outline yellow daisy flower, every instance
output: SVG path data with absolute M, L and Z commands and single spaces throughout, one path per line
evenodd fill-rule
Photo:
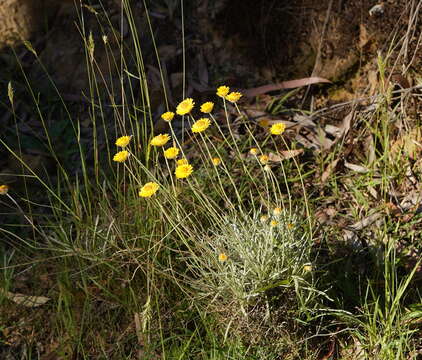
M 117 139 L 115 143 L 116 145 L 123 148 L 126 147 L 129 143 L 132 137 L 133 136 L 122 136 Z
M 176 113 L 179 115 L 185 115 L 189 114 L 192 110 L 195 104 L 192 98 L 188 98 L 179 103 L 176 109 Z
M 139 194 L 140 197 L 150 197 L 155 194 L 158 189 L 159 189 L 159 185 L 157 183 L 153 182 L 148 182 L 140 189 Z
M 286 127 L 287 126 L 283 123 L 276 123 L 272 125 L 270 129 L 271 134 L 276 135 L 280 135 L 285 131 Z
M 219 88 L 218 86 L 217 92 L 216 94 L 220 97 L 225 98 L 228 94 L 230 90 L 231 89 L 227 86 L 220 86 Z
M 121 151 L 117 153 L 116 153 L 113 158 L 113 161 L 119 162 L 123 162 L 127 159 L 129 155 L 128 151 Z
M 174 147 L 171 147 L 164 151 L 164 156 L 168 159 L 173 159 L 177 157 L 179 153 L 180 150 L 178 148 Z
M 186 159 L 180 159 L 176 161 L 177 165 L 181 166 L 182 165 L 188 165 L 188 160 Z
M 278 225 L 278 221 L 274 220 L 273 219 L 270 223 L 271 228 L 272 227 L 276 227 Z
M 176 167 L 175 172 L 176 177 L 180 179 L 181 178 L 186 178 L 192 174 L 193 170 L 193 169 L 192 165 L 188 164 L 184 165 L 180 165 Z
M 273 209 L 273 214 L 276 216 L 280 216 L 282 212 L 282 209 L 279 207 L 277 207 Z
M 220 262 L 224 262 L 227 261 L 228 257 L 225 253 L 220 253 L 218 257 L 218 258 Z
M 167 134 L 159 134 L 152 139 L 150 143 L 153 146 L 163 146 L 170 140 L 170 136 Z
M 7 194 L 9 189 L 8 185 L 1 185 L 0 188 L 0 195 L 5 195 Z
M 227 100 L 233 103 L 236 103 L 242 96 L 243 95 L 239 92 L 232 92 L 225 97 L 226 99 Z
M 259 153 L 259 152 L 258 148 L 251 148 L 249 151 L 249 153 L 255 156 Z
M 199 133 L 204 131 L 209 127 L 210 123 L 211 123 L 209 119 L 205 118 L 202 118 L 198 120 L 192 125 L 191 131 L 195 133 Z
M 200 110 L 203 113 L 208 113 L 212 112 L 214 105 L 214 103 L 212 102 L 206 102 L 201 105 Z
M 262 155 L 259 157 L 259 161 L 262 163 L 260 164 L 267 164 L 269 160 L 269 156 L 267 155 Z
M 170 111 L 163 113 L 161 116 L 161 117 L 164 121 L 171 122 L 169 121 L 173 120 L 174 116 L 175 116 L 174 112 L 171 112 Z
M 212 162 L 214 166 L 217 166 L 221 164 L 221 159 L 217 157 L 213 157 L 215 158 L 212 158 Z

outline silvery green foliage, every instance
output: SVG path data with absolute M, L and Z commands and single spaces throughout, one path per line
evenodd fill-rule
M 279 215 L 271 217 L 264 222 L 260 220 L 261 213 L 223 218 L 217 229 L 205 236 L 198 237 L 198 246 L 190 258 L 191 269 L 195 274 L 194 287 L 206 298 L 235 301 L 245 304 L 253 302 L 270 289 L 297 288 L 306 272 L 306 266 L 310 261 L 311 240 L 305 225 L 300 223 L 296 216 L 283 212 Z M 228 258 L 224 261 L 219 261 L 218 255 L 222 253 L 226 254 Z M 271 220 L 277 221 L 277 226 L 271 226 Z

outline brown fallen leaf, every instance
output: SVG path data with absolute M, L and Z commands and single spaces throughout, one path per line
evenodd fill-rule
M 356 231 L 361 230 L 367 227 L 375 222 L 384 216 L 383 213 L 380 212 L 376 212 L 372 214 L 359 221 L 352 225 L 348 227 L 349 230 Z
M 322 175 L 321 176 L 321 180 L 322 184 L 324 184 L 332 173 L 336 167 L 338 162 L 341 159 L 337 159 L 333 161 L 326 167 L 326 168 Z
M 392 144 L 390 155 L 395 159 L 400 156 L 409 157 L 412 159 L 417 159 L 422 152 L 422 127 L 417 127 L 405 134 Z
M 330 222 L 334 217 L 337 213 L 337 210 L 333 207 L 326 207 L 328 208 L 323 208 L 316 211 L 315 216 L 317 220 L 320 224 L 324 224 Z
M 271 84 L 253 88 L 247 89 L 242 90 L 243 95 L 247 97 L 254 97 L 258 95 L 264 94 L 268 92 L 273 91 L 285 89 L 291 89 L 310 85 L 320 83 L 330 83 L 332 82 L 324 78 L 316 77 L 310 77 L 294 80 L 286 81 L 276 84 Z
M 344 162 L 344 166 L 349 169 L 358 173 L 362 173 L 363 174 L 369 172 L 369 170 L 365 167 L 358 165 L 346 162 Z
M 5 289 L 0 289 L 0 294 L 4 296 L 8 299 L 16 303 L 17 304 L 22 305 L 28 307 L 37 307 L 43 305 L 50 300 L 50 298 L 42 296 L 31 296 L 18 293 L 14 293 L 3 290 Z
M 291 150 L 279 151 L 279 153 L 277 154 L 271 152 L 268 154 L 269 158 L 269 161 L 275 162 L 279 162 L 284 160 L 292 158 L 299 155 L 303 153 L 304 150 L 302 149 L 297 149 L 295 150 Z

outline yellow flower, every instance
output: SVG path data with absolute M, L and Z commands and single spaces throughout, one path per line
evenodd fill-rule
M 148 182 L 143 186 L 139 192 L 139 196 L 142 197 L 150 197 L 155 194 L 158 189 L 159 189 L 159 185 L 157 183 L 153 182 Z
M 115 143 L 118 146 L 123 148 L 126 147 L 129 143 L 131 139 L 131 136 L 121 136 L 123 137 L 118 138 Z
M 116 153 L 113 158 L 113 161 L 119 162 L 123 162 L 127 159 L 129 155 L 128 151 L 121 151 L 117 153 Z
M 177 157 L 179 153 L 179 149 L 175 147 L 171 147 L 164 151 L 164 156 L 168 159 L 173 159 Z
M 181 166 L 182 165 L 188 165 L 188 160 L 186 159 L 181 159 L 177 160 L 177 165 Z
M 192 174 L 193 170 L 193 169 L 192 165 L 188 164 L 184 164 L 186 165 L 180 165 L 176 167 L 175 174 L 177 178 L 186 178 Z
M 270 223 L 271 228 L 272 227 L 276 227 L 278 225 L 278 221 L 274 220 L 273 219 Z
M 9 189 L 8 185 L 1 185 L 0 188 L 0 195 L 5 195 L 7 194 Z
M 273 213 L 276 217 L 277 216 L 281 215 L 282 211 L 283 210 L 279 207 L 277 207 L 273 209 Z
M 286 127 L 287 126 L 283 123 L 276 123 L 272 125 L 270 129 L 271 134 L 276 135 L 280 135 L 285 131 Z
M 312 265 L 310 264 L 305 264 L 303 268 L 305 272 L 311 272 L 312 270 Z
M 214 166 L 217 166 L 221 164 L 221 159 L 217 157 L 213 157 L 215 158 L 212 158 L 212 162 Z
M 227 261 L 228 257 L 225 253 L 220 253 L 218 257 L 218 258 L 220 262 L 224 262 Z
M 167 134 L 159 134 L 152 139 L 150 143 L 153 146 L 163 146 L 170 140 L 170 136 Z
M 200 110 L 203 113 L 208 113 L 212 112 L 214 105 L 214 103 L 212 102 L 206 102 L 201 105 Z
M 231 89 L 227 86 L 220 86 L 219 88 L 218 86 L 217 92 L 216 94 L 220 97 L 225 98 L 229 92 L 230 90 Z
M 263 223 L 265 223 L 268 219 L 269 217 L 266 215 L 262 215 L 260 218 L 260 222 Z
M 258 148 L 252 148 L 249 150 L 250 154 L 251 154 L 255 156 L 259 153 L 259 152 Z
M 198 120 L 192 125 L 191 131 L 195 133 L 199 133 L 204 131 L 208 128 L 210 124 L 210 120 L 206 118 L 202 118 Z
M 192 98 L 188 98 L 179 103 L 176 109 L 176 113 L 179 115 L 186 115 L 190 113 L 193 108 L 195 103 L 194 102 Z
M 258 121 L 258 123 L 261 127 L 266 128 L 270 127 L 269 126 L 269 120 L 267 119 L 262 119 Z
M 169 121 L 173 120 L 174 116 L 175 116 L 174 112 L 166 112 L 162 114 L 161 117 L 164 121 L 171 122 Z
M 262 163 L 260 164 L 267 164 L 269 160 L 269 156 L 267 155 L 262 155 L 259 157 L 259 161 Z
M 225 97 L 226 99 L 227 100 L 233 103 L 236 103 L 242 96 L 243 95 L 239 92 L 232 92 Z

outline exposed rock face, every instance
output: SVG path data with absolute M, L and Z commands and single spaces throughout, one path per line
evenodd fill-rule
M 43 18 L 44 0 L 0 0 L 0 49 L 6 46 L 11 46 L 15 45 L 24 39 L 29 39 L 32 33 L 40 28 Z

